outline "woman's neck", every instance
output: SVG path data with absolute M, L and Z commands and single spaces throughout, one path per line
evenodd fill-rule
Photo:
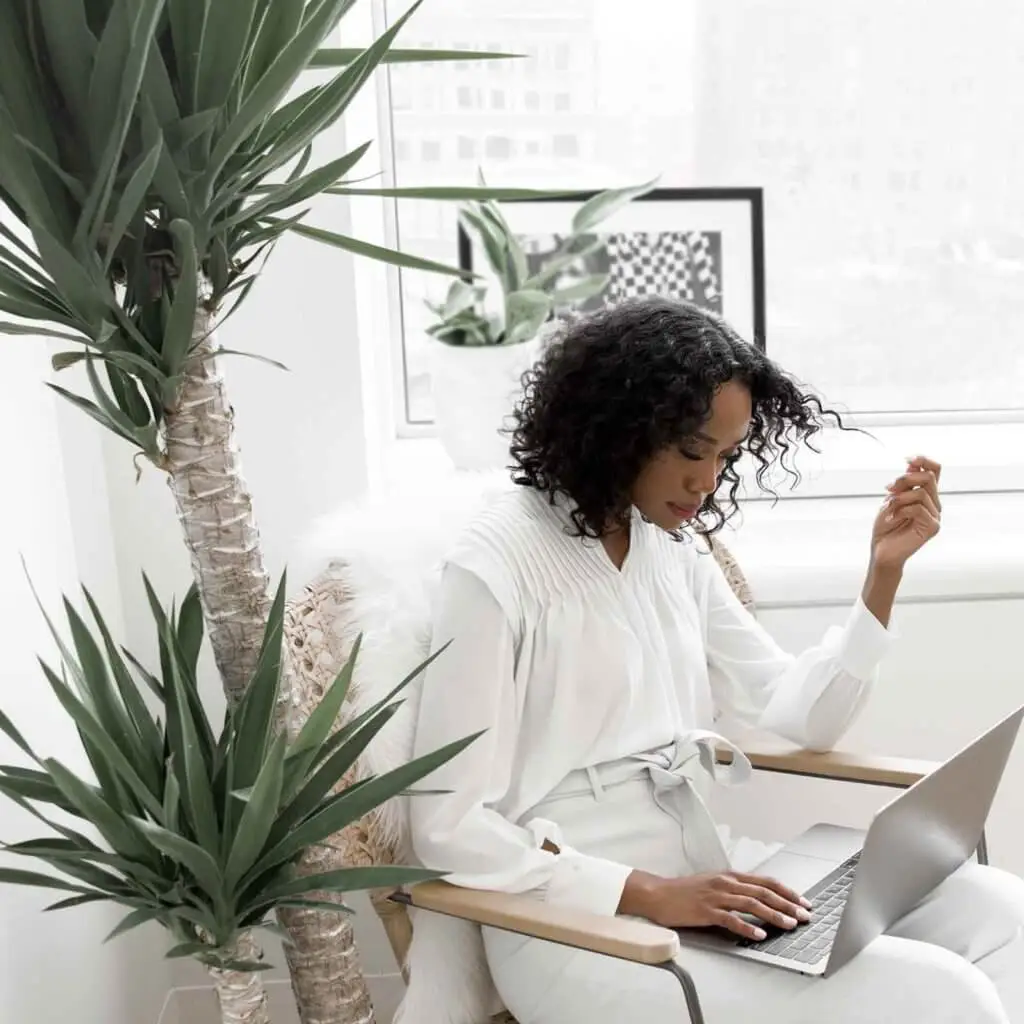
M 629 552 L 630 544 L 630 530 L 628 524 L 615 523 L 601 536 L 601 542 L 609 558 L 616 568 L 621 569 Z

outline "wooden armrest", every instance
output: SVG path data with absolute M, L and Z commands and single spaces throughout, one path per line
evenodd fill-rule
M 477 923 L 643 964 L 660 964 L 672 960 L 680 948 L 676 932 L 645 922 L 623 917 L 608 917 L 550 905 L 525 896 L 456 887 L 442 881 L 430 881 L 412 887 L 405 893 L 394 897 L 422 910 L 437 912 Z
M 897 788 L 908 788 L 939 766 L 938 762 L 870 754 L 859 754 L 837 750 L 821 753 L 812 752 L 772 740 L 744 742 L 744 750 L 756 770 Z M 732 753 L 721 748 L 716 754 L 719 763 L 731 763 Z

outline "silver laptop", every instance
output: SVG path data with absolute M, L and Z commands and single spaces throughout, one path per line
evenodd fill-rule
M 985 823 L 1024 714 L 1022 706 L 879 811 L 866 832 L 827 824 L 816 825 L 753 870 L 758 874 L 780 880 L 812 902 L 811 921 L 791 931 L 769 928 L 766 940 L 745 940 L 722 930 L 679 930 L 683 942 L 813 976 L 826 976 L 836 971 L 913 908 L 940 883 L 973 855 L 982 837 Z

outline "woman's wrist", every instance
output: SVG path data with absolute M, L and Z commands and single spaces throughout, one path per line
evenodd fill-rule
M 646 872 L 634 870 L 627 878 L 620 900 L 617 912 L 625 916 L 640 917 L 657 923 L 657 911 L 662 902 L 660 895 L 666 879 Z
M 894 601 L 903 577 L 903 565 L 880 564 L 872 559 L 862 591 L 862 600 L 866 608 L 884 627 L 888 628 Z

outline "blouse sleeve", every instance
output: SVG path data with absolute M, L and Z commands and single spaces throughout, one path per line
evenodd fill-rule
M 518 733 L 518 706 L 515 683 L 516 642 L 512 626 L 494 595 L 477 575 L 452 563 L 445 570 L 433 633 L 435 649 L 452 640 L 451 645 L 430 665 L 423 684 L 414 745 L 416 757 L 483 729 L 483 735 L 425 780 L 425 787 L 449 791 L 438 795 L 417 795 L 410 800 L 411 841 L 416 858 L 427 868 L 448 872 L 447 881 L 465 887 L 519 893 L 531 892 L 549 902 L 606 915 L 615 915 L 630 867 L 579 853 L 562 844 L 556 828 L 537 822 L 525 827 L 511 823 L 496 809 L 509 788 L 517 745 L 525 741 Z M 543 751 L 529 751 L 529 758 L 543 757 Z
M 720 710 L 728 711 L 746 723 L 771 731 L 811 750 L 831 750 L 847 729 L 867 699 L 878 666 L 894 639 L 858 598 L 843 627 L 830 628 L 821 643 L 795 657 L 783 651 L 762 626 L 738 601 L 713 556 L 707 555 L 696 559 L 697 592 L 701 593 L 708 661 L 714 698 Z

